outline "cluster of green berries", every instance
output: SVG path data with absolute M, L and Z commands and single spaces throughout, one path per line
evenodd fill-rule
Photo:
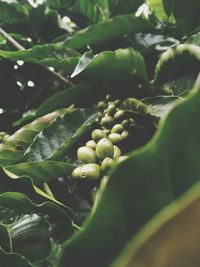
M 125 115 L 125 111 L 120 108 L 121 100 L 109 101 L 110 96 L 106 96 L 106 101 L 100 101 L 97 103 L 98 113 L 98 122 L 99 128 L 92 131 L 91 136 L 91 140 L 87 141 L 85 145 L 77 149 L 77 158 L 81 165 L 74 169 L 71 175 L 72 179 L 82 179 L 97 180 L 105 175 L 117 164 L 121 162 L 127 158 L 127 156 L 122 154 L 122 152 L 120 148 L 120 144 L 129 137 L 129 133 L 128 128 L 132 122 L 132 119 L 127 119 Z

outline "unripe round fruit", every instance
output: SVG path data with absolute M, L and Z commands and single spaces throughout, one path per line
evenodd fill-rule
M 97 143 L 96 148 L 96 156 L 101 160 L 102 160 L 107 157 L 112 158 L 113 158 L 114 152 L 114 148 L 112 143 L 109 139 L 105 138 L 102 139 Z
M 121 124 L 125 129 L 128 125 L 129 126 L 130 123 L 129 120 L 125 119 L 127 120 L 123 120 L 121 123 Z
M 0 131 L 0 141 L 3 141 L 4 137 L 8 134 L 7 133 L 2 131 L 1 133 Z
M 124 128 L 121 124 L 116 124 L 112 127 L 111 132 L 112 133 L 120 133 L 121 134 L 123 132 Z
M 121 133 L 122 140 L 123 139 L 124 140 L 128 138 L 129 134 L 129 132 L 125 130 Z
M 113 103 L 109 105 L 107 109 L 107 114 L 110 116 L 114 115 L 116 108 L 115 103 L 114 105 Z
M 98 117 L 99 119 L 103 117 L 103 113 L 102 112 L 98 112 Z
M 114 121 L 113 117 L 109 116 L 108 117 L 107 115 L 103 117 L 100 122 L 100 125 L 106 127 L 112 127 L 113 123 L 114 125 Z
M 89 140 L 86 144 L 86 146 L 94 150 L 96 149 L 96 142 L 93 140 Z
M 93 129 L 92 135 L 91 133 L 92 139 L 96 142 L 97 142 L 103 138 L 107 136 L 106 135 L 103 131 L 99 129 L 95 129 L 94 131 Z
M 99 101 L 97 104 L 97 108 L 101 110 L 104 110 L 106 107 L 106 103 L 103 101 Z
M 103 172 L 107 172 L 108 171 L 113 167 L 114 167 L 116 163 L 115 162 L 113 159 L 107 157 L 102 161 L 101 165 L 101 169 Z
M 122 153 L 121 152 L 120 148 L 118 146 L 114 145 L 114 154 L 113 158 L 116 159 L 121 156 Z
M 112 133 L 108 135 L 109 140 L 114 144 L 118 144 L 119 143 L 123 140 L 120 134 L 118 133 Z
M 73 170 L 71 176 L 73 179 L 79 179 L 80 178 L 82 166 L 79 166 Z
M 114 119 L 119 120 L 119 119 L 123 119 L 125 115 L 125 111 L 123 110 L 119 110 L 115 113 L 114 118 Z
M 95 163 L 96 161 L 96 155 L 93 149 L 89 148 L 90 147 L 82 146 L 84 147 L 80 147 L 77 151 L 77 157 L 80 162 L 87 163 Z
M 101 174 L 100 170 L 100 166 L 97 164 L 92 163 L 84 165 L 83 165 L 81 169 L 80 178 L 88 179 L 90 180 L 94 180 L 99 179 Z
M 144 104 L 140 104 L 138 107 L 138 111 L 143 114 L 146 114 L 148 111 L 148 107 Z
M 121 101 L 118 99 L 114 101 L 115 105 L 119 106 L 117 105 L 119 105 Z
M 111 95 L 109 94 L 107 94 L 105 98 L 106 98 L 107 101 L 111 100 Z
M 103 132 L 107 135 L 111 134 L 110 133 L 110 130 L 108 129 L 103 129 Z
M 128 156 L 124 155 L 125 156 L 121 156 L 116 159 L 116 161 L 118 164 L 122 162 L 127 159 L 128 159 Z

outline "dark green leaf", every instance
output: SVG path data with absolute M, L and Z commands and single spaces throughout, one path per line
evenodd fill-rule
M 48 127 L 36 137 L 32 145 L 28 149 L 25 154 L 25 161 L 39 161 L 47 159 L 61 159 L 74 144 L 76 142 L 89 130 L 91 126 L 95 121 L 97 117 L 97 113 L 93 110 L 81 109 L 72 109 L 56 120 Z
M 138 8 L 138 7 L 144 3 L 144 0 L 125 0 L 127 1 L 121 0 L 109 0 L 110 10 L 111 14 L 130 14 L 135 12 Z
M 158 117 L 163 117 L 168 114 L 169 111 L 173 108 L 175 104 L 174 102 L 180 98 L 181 97 L 173 96 L 157 96 L 153 97 L 149 97 L 142 100 L 148 107 L 148 112 L 152 115 Z
M 191 87 L 191 78 L 193 84 L 200 69 L 200 49 L 198 46 L 190 44 L 181 44 L 174 48 L 171 48 L 161 55 L 160 59 L 158 62 L 156 67 L 154 83 L 157 84 L 162 84 L 170 82 L 175 84 L 179 82 L 179 86 L 180 88 L 180 79 L 183 86 L 183 78 L 186 83 L 184 87 L 177 89 L 178 93 L 186 91 L 188 88 L 187 83 L 190 82 Z
M 62 267 L 66 266 L 67 260 L 73 267 L 80 266 L 83 262 L 87 266 L 107 266 L 122 249 L 130 238 L 154 215 L 161 209 L 172 201 L 178 196 L 184 192 L 194 183 L 199 180 L 200 174 L 199 144 L 200 136 L 200 126 L 195 123 L 200 120 L 199 104 L 200 98 L 200 79 L 197 86 L 189 96 L 187 100 L 177 101 L 177 104 L 162 122 L 156 135 L 150 143 L 141 149 L 130 154 L 130 158 L 122 163 L 112 174 L 100 196 L 93 212 L 84 225 L 84 229 L 75 235 L 70 240 L 64 244 L 60 259 L 56 266 Z M 76 256 L 78 252 L 79 257 Z
M 200 20 L 199 16 L 200 4 L 199 0 L 184 1 L 184 2 L 181 0 L 175 0 L 173 1 L 174 7 L 174 16 L 183 33 L 189 34 L 189 33 L 200 25 Z
M 22 60 L 25 62 L 44 65 L 44 66 L 53 67 L 56 69 L 65 71 L 65 73 L 67 73 L 71 74 L 79 59 L 79 54 L 71 49 L 67 49 L 61 46 L 57 45 L 37 45 L 32 48 L 26 50 L 16 51 L 6 51 L 0 50 L 0 56 L 4 58 L 15 60 Z
M 5 266 L 26 267 L 33 267 L 33 266 L 26 258 L 19 254 L 15 253 L 8 253 L 4 252 L 0 247 L 0 262 L 1 266 Z
M 1 9 L 0 16 L 0 23 L 10 24 L 15 23 L 19 23 L 26 22 L 29 14 L 29 10 L 27 5 L 22 5 L 15 0 L 3 0 L 5 1 L 0 1 L 0 11 Z
M 74 168 L 74 166 L 68 163 L 52 161 L 43 161 L 41 162 L 25 162 L 14 165 L 9 166 L 5 168 L 4 169 L 7 175 L 8 175 L 13 178 L 18 178 L 22 176 L 27 176 L 31 178 L 32 178 L 34 184 L 37 185 L 62 177 L 65 177 L 70 174 Z
M 109 11 L 108 0 L 95 0 L 97 1 L 89 0 L 76 0 L 75 7 L 75 9 L 85 16 L 93 23 L 97 23 L 100 21 L 107 19 L 109 15 Z
M 120 15 L 113 18 L 89 27 L 83 30 L 78 31 L 71 37 L 64 42 L 65 46 L 69 48 L 76 49 L 84 48 L 89 45 L 101 44 L 111 39 L 123 36 L 126 34 L 131 34 L 139 32 L 147 32 L 153 30 L 153 25 L 146 19 L 141 17 L 137 17 L 133 15 Z
M 0 166 L 7 166 L 13 164 L 22 159 L 23 156 L 25 151 L 33 141 L 36 136 L 46 127 L 54 120 L 58 117 L 63 114 L 68 110 L 66 109 L 62 109 L 64 110 L 59 110 L 39 118 L 31 123 L 27 124 L 12 135 L 6 138 L 5 142 L 4 144 L 0 144 Z
M 82 106 L 86 103 L 94 101 L 96 96 L 98 97 L 96 90 L 97 88 L 98 87 L 93 84 L 89 83 L 85 82 L 86 83 L 79 84 L 61 91 L 50 97 L 38 108 L 35 114 L 36 117 L 41 116 L 48 113 L 61 108 L 67 107 L 74 104 L 76 106 Z M 92 94 L 92 99 L 91 97 Z M 95 91 L 95 95 L 94 94 Z
M 71 233 L 72 229 L 71 219 L 69 217 L 69 213 L 71 216 L 71 210 L 63 206 L 62 208 L 56 204 L 52 202 L 44 202 L 41 204 L 37 205 L 30 200 L 27 196 L 21 193 L 15 192 L 7 192 L 0 195 L 0 220 L 7 224 L 11 226 L 25 215 L 37 214 L 42 216 L 47 215 L 48 220 L 52 227 L 56 225 L 65 226 L 65 231 L 66 236 Z M 56 231 L 60 229 L 55 228 L 52 230 L 56 230 L 53 234 L 56 239 L 62 239 L 62 235 L 58 237 Z M 7 209 L 7 219 L 5 219 L 5 213 Z
M 173 266 L 180 267 L 187 266 L 194 267 L 199 266 L 200 259 L 198 249 L 200 245 L 200 239 L 197 233 L 199 225 L 199 209 L 200 195 L 199 197 L 200 184 L 198 183 L 182 197 L 175 202 L 171 204 L 151 220 L 136 236 L 128 245 L 112 267 L 134 267 L 143 266 L 156 267 Z
M 112 80 L 116 83 L 120 82 L 122 83 L 129 79 L 129 80 L 140 79 L 147 82 L 147 75 L 144 60 L 141 54 L 137 51 L 131 48 L 126 49 L 119 49 L 113 52 L 111 51 L 106 51 L 101 53 L 97 55 L 92 56 L 91 53 L 87 53 L 82 56 L 79 62 L 71 76 L 74 77 L 80 74 L 90 79 L 107 80 Z

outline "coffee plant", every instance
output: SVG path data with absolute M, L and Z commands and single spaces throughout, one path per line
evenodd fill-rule
M 199 223 L 200 219 L 199 205 L 200 199 L 200 125 L 200 19 L 199 14 L 200 4 L 198 0 L 184 1 L 174 0 L 36 0 L 0 0 L 0 135 L 0 266 L 35 267 L 200 267 L 199 249 L 200 245 Z

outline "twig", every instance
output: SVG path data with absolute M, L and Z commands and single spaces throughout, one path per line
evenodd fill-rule
M 26 49 L 22 46 L 12 37 L 1 28 L 0 29 L 0 35 L 1 35 L 9 42 L 18 50 L 24 50 Z
M 74 86 L 74 84 L 72 83 L 67 79 L 60 74 L 56 72 L 55 71 L 50 69 L 47 67 L 40 65 L 41 67 L 42 68 L 47 71 L 47 72 L 53 76 L 58 80 L 59 80 L 67 86 Z M 25 48 L 20 44 L 12 37 L 0 27 L 0 35 L 1 35 L 10 43 L 18 50 L 25 50 Z

